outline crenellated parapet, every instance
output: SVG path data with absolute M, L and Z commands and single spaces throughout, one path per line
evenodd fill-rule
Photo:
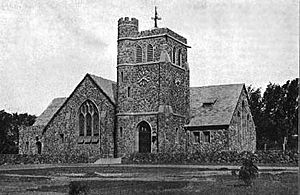
M 118 39 L 126 37 L 136 37 L 138 34 L 138 20 L 135 18 L 128 19 L 130 18 L 128 17 L 124 17 L 126 18 L 120 18 L 118 21 Z

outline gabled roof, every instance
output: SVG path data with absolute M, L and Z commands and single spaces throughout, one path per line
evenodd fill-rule
M 220 85 L 197 87 L 190 87 L 190 123 L 185 127 L 215 126 L 229 125 L 238 102 L 241 93 L 244 86 L 244 84 L 232 84 L 228 85 Z
M 106 79 L 105 79 L 101 77 L 89 74 L 88 74 L 95 82 L 98 86 L 98 87 L 102 89 L 105 94 L 109 97 L 111 101 L 115 104 L 116 92 L 116 82 Z
M 108 97 L 109 101 L 111 101 L 113 105 L 115 105 L 116 91 L 116 82 L 93 75 L 89 74 L 86 74 L 86 75 L 82 81 L 76 87 L 68 98 L 55 98 L 47 108 L 40 116 L 34 124 L 41 125 L 45 126 L 43 130 L 43 132 L 45 131 L 48 125 L 55 117 L 55 116 L 60 110 L 68 101 L 72 95 L 73 95 L 76 90 L 87 77 L 91 79 L 97 86 L 98 88 L 104 92 L 104 95 Z
M 37 118 L 33 126 L 43 126 L 47 125 L 47 124 L 51 119 L 57 111 L 63 104 L 67 98 L 63 97 L 61 98 L 57 98 L 53 99 L 51 103 L 48 106 L 44 112 L 39 116 Z

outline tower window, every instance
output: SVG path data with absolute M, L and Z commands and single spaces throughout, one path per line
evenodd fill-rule
M 120 137 L 123 137 L 123 129 L 124 128 L 120 127 Z
M 180 129 L 176 128 L 176 132 L 175 143 L 179 143 L 179 130 Z
M 123 72 L 119 73 L 121 74 L 121 82 L 125 81 L 124 80 L 124 79 L 123 75 L 124 77 Z
M 25 150 L 25 152 L 28 152 L 29 150 L 29 143 L 30 142 L 26 141 Z
M 177 61 L 177 65 L 180 66 L 181 66 L 181 49 L 179 49 L 178 52 Z
M 153 61 L 153 47 L 150 43 L 147 47 L 147 62 Z
M 62 133 L 60 134 L 61 142 L 64 143 L 65 139 L 64 138 L 64 134 Z
M 172 56 L 172 61 L 175 65 L 176 59 L 176 48 L 174 46 Z
M 130 97 L 130 89 L 132 88 L 128 87 L 127 92 L 127 96 Z
M 141 63 L 142 61 L 142 50 L 141 46 L 137 45 L 136 48 L 136 63 Z

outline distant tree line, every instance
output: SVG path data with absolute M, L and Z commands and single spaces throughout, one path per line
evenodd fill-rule
M 18 153 L 18 146 L 19 132 L 19 128 L 22 126 L 32 126 L 36 119 L 36 115 L 30 115 L 26 113 L 22 114 L 15 113 L 11 114 L 4 111 L 5 110 L 0 110 L 0 154 L 11 154 Z
M 264 149 L 265 147 L 268 149 L 281 149 L 284 147 L 282 146 L 285 142 L 286 149 L 297 149 L 298 133 L 298 116 L 299 84 L 298 78 L 291 81 L 289 79 L 286 83 L 281 86 L 277 84 L 271 83 L 268 84 L 265 91 L 264 90 L 263 96 L 260 88 L 255 89 L 251 86 L 247 87 L 250 102 L 250 106 L 256 127 L 257 139 L 257 149 Z

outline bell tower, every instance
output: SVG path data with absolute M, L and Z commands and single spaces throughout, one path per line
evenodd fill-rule
M 137 19 L 125 17 L 118 20 L 118 44 L 117 69 L 117 146 L 119 155 L 136 152 L 161 152 L 173 149 L 178 150 L 185 150 L 185 134 L 183 126 L 188 123 L 189 117 L 189 103 L 190 99 L 189 94 L 189 69 L 187 61 L 187 50 L 189 47 L 186 39 L 168 28 L 159 28 L 155 27 L 151 30 L 139 31 Z M 155 17 L 158 19 L 156 11 Z

